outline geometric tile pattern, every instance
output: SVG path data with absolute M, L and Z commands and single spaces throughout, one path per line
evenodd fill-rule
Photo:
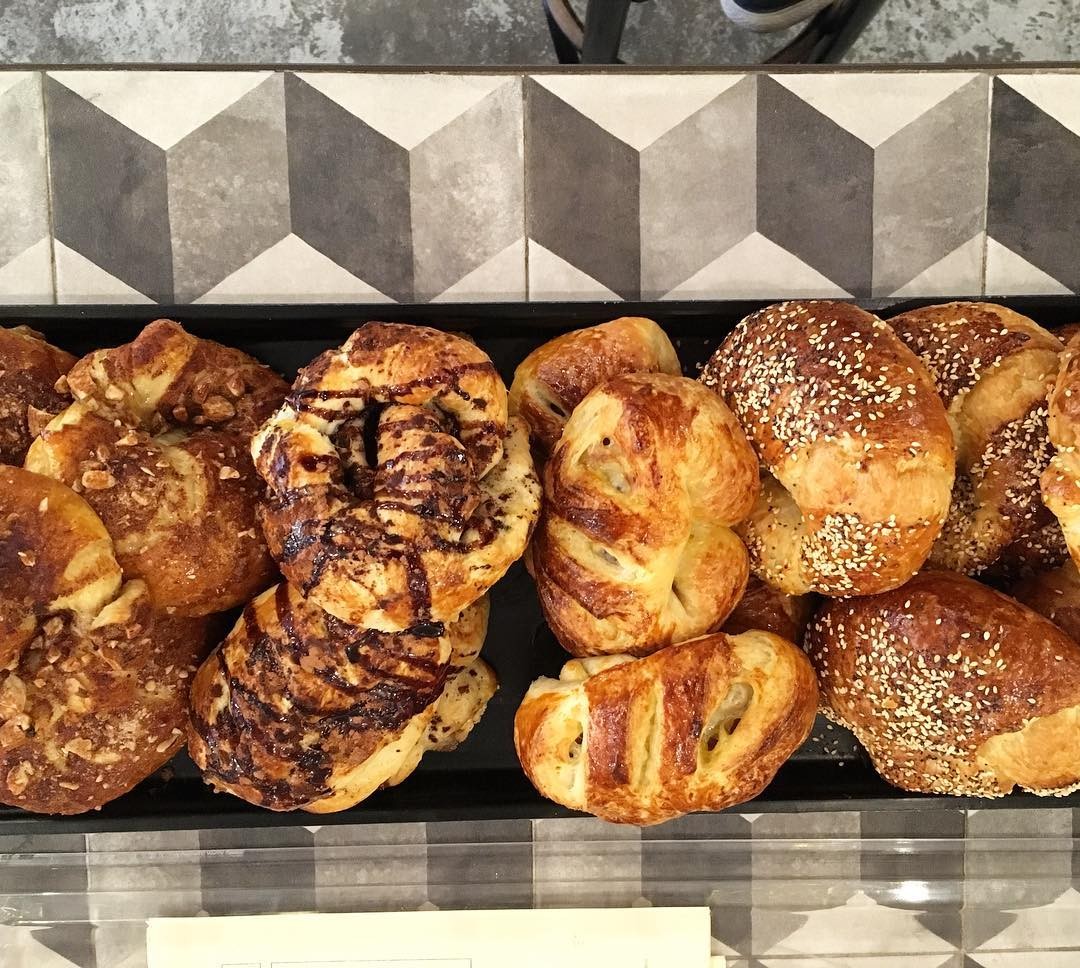
M 535 75 L 526 82 L 526 176 L 531 298 L 703 299 L 803 296 L 933 295 L 981 292 L 984 253 L 987 167 L 989 77 L 983 73 L 640 75 Z
M 40 75 L 32 72 L 0 72 L 0 303 L 48 303 L 53 301 L 52 269 L 50 252 L 44 117 L 42 104 Z
M 144 71 L 54 71 L 45 75 L 58 300 L 62 303 L 123 301 L 194 302 L 509 300 L 525 298 L 523 167 L 521 79 L 515 76 L 392 75 L 331 73 Z
M 988 232 L 992 245 L 988 253 L 987 288 L 990 292 L 1007 291 L 1080 292 L 1080 261 L 1076 249 L 1076 228 L 1080 221 L 1080 74 L 1037 74 L 995 77 L 989 164 Z
M 643 74 L 513 74 L 132 70 L 57 70 L 0 72 L 0 305 L 27 302 L 389 302 L 927 296 L 1080 293 L 1074 238 L 1080 219 L 1080 74 L 1067 70 Z
M 712 913 L 712 952 L 747 968 L 951 968 L 1073 965 L 1080 949 L 1080 881 L 1073 868 L 1079 811 L 1061 808 L 967 810 L 932 807 L 905 810 L 694 815 L 652 829 L 623 829 L 588 818 L 472 823 L 411 823 L 0 838 L 1 965 L 54 968 L 145 965 L 145 918 L 301 911 L 347 911 L 708 905 Z

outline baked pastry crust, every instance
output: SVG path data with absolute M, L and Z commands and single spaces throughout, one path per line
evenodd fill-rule
M 205 615 L 239 605 L 272 581 L 275 570 L 256 520 L 256 501 L 263 489 L 248 453 L 248 437 L 283 399 L 287 384 L 268 369 L 240 351 L 191 336 L 173 321 L 159 320 L 148 325 L 134 341 L 114 349 L 96 351 L 77 363 L 66 378 L 76 402 L 50 421 L 27 453 L 26 468 L 61 481 L 83 496 L 105 523 L 126 576 L 145 581 L 155 602 L 179 615 Z
M 325 609 L 351 625 L 394 632 L 426 622 L 450 622 L 500 578 L 524 550 L 539 512 L 540 485 L 534 470 L 524 422 L 507 416 L 505 388 L 488 356 L 466 339 L 424 327 L 370 322 L 356 331 L 341 348 L 324 353 L 299 374 L 286 403 L 252 439 L 252 456 L 271 493 L 260 515 L 269 545 L 285 576 Z M 374 454 L 368 455 L 364 434 L 375 436 Z
M 1010 590 L 1010 594 L 1024 605 L 1048 619 L 1060 628 L 1075 641 L 1080 642 L 1080 575 L 1074 562 L 1070 559 L 1057 568 L 1030 576 L 1015 584 Z
M 758 490 L 757 461 L 734 417 L 720 399 L 693 380 L 666 374 L 627 374 L 613 378 L 590 392 L 574 411 L 545 470 L 545 507 L 530 549 L 530 564 L 546 620 L 563 646 L 574 655 L 624 653 L 643 654 L 718 628 L 742 595 L 749 569 L 747 551 L 732 529 L 751 510 Z
M 1029 319 L 1002 306 L 987 303 L 955 302 L 915 310 L 890 319 L 889 324 L 926 366 L 946 406 L 956 442 L 956 474 L 949 514 L 929 559 L 934 565 L 967 574 L 1004 579 L 1056 566 L 1065 559 L 1066 551 L 1059 526 L 1041 500 L 1040 478 L 1052 458 L 1052 449 L 1047 427 L 1047 394 L 1057 369 L 1062 346 L 1058 338 Z
M 765 632 L 755 631 L 733 636 L 717 633 L 667 648 L 643 659 L 613 655 L 575 660 L 564 665 L 558 680 L 539 679 L 529 688 L 515 718 L 515 746 L 525 772 L 544 797 L 615 823 L 653 825 L 691 811 L 723 809 L 757 796 L 811 731 L 819 695 L 812 668 L 803 653 L 791 643 Z
M 1063 795 L 1080 785 L 1080 647 L 1054 624 L 1009 597 L 951 571 L 925 571 L 903 587 L 874 597 L 825 602 L 807 632 L 804 645 L 818 674 L 825 714 L 851 729 L 868 752 L 878 772 L 891 783 L 910 791 L 988 797 L 1002 796 L 1019 786 L 1041 795 Z
M 662 329 L 652 320 L 639 317 L 623 317 L 599 325 L 563 334 L 537 348 L 517 367 L 509 394 L 509 412 L 520 415 L 528 425 L 531 441 L 538 455 L 545 459 L 551 454 L 571 413 L 592 389 L 615 376 L 628 373 L 664 373 L 679 376 L 682 372 L 675 349 Z
M 164 764 L 183 746 L 188 683 L 209 646 L 206 620 L 173 618 L 154 608 L 145 583 L 133 580 L 124 585 L 104 526 L 84 500 L 60 483 L 17 468 L 0 467 L 0 585 L 0 646 L 4 655 L 0 679 L 0 802 L 41 813 L 74 814 L 96 808 L 129 790 Z
M 867 595 L 900 585 L 922 567 L 949 508 L 954 462 L 952 435 L 940 400 L 923 365 L 882 321 L 851 304 L 827 301 L 780 303 L 750 315 L 735 328 L 703 370 L 701 380 L 729 403 L 762 463 L 762 487 L 756 508 L 739 530 L 749 550 L 754 574 L 787 594 Z
M 70 403 L 62 382 L 57 390 L 57 384 L 76 362 L 76 357 L 48 344 L 41 334 L 24 325 L 11 328 L 0 328 L 0 464 L 20 466 L 32 441 L 44 423 Z
M 806 628 L 815 610 L 817 598 L 813 595 L 792 596 L 773 588 L 755 576 L 750 576 L 744 594 L 720 630 L 729 635 L 735 635 L 752 630 L 764 630 L 800 645 Z
M 222 644 L 201 667 L 192 686 L 189 751 L 209 784 L 268 809 L 330 812 L 348 808 L 400 775 L 426 737 L 447 679 L 455 648 L 474 662 L 486 632 L 487 599 L 470 607 L 455 626 L 432 625 L 396 635 L 347 626 L 284 582 L 255 598 Z

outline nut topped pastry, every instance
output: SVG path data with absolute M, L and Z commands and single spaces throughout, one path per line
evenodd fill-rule
M 742 595 L 748 573 L 748 552 L 732 529 L 751 511 L 758 489 L 757 463 L 741 429 L 722 401 L 693 380 L 665 374 L 632 374 L 615 377 L 590 392 L 574 411 L 545 470 L 545 508 L 530 550 L 531 567 L 546 620 L 563 646 L 573 654 L 644 653 L 717 629 Z
M 881 320 L 848 303 L 808 300 L 770 306 L 745 318 L 730 334 L 702 372 L 701 381 L 716 391 L 731 407 L 761 462 L 762 486 L 757 505 L 739 531 L 749 549 L 754 574 L 787 594 L 867 595 L 900 585 L 919 569 L 927 557 L 948 510 L 953 477 L 954 449 L 945 410 L 923 365 Z
M 1055 336 L 1026 317 L 994 304 L 957 302 L 916 309 L 890 319 L 889 324 L 926 366 L 948 411 L 956 442 L 956 474 L 949 514 L 929 560 L 936 565 L 966 574 L 1008 578 L 1061 564 L 1066 554 L 1060 528 L 1043 503 L 1039 481 L 1053 454 L 1047 427 L 1047 392 L 1057 370 L 1062 345 Z
M 48 344 L 40 334 L 24 325 L 8 329 L 0 327 L 0 464 L 20 466 L 33 439 L 48 420 L 71 402 L 62 382 L 58 390 L 57 384 L 76 362 L 75 357 Z
M 636 317 L 625 317 L 561 335 L 537 348 L 517 367 L 509 395 L 510 412 L 520 415 L 528 424 L 531 441 L 541 457 L 549 456 L 572 412 L 591 390 L 612 377 L 628 373 L 664 373 L 679 376 L 682 372 L 674 347 L 662 329 L 652 320 Z
M 0 802 L 42 813 L 71 814 L 94 809 L 121 795 L 167 762 L 183 746 L 188 683 L 208 648 L 206 620 L 176 618 L 156 609 L 143 581 L 122 582 L 106 529 L 84 500 L 62 484 L 18 468 L 0 467 L 0 654 Z
M 61 481 L 83 496 L 107 525 L 126 577 L 143 579 L 157 604 L 180 615 L 205 615 L 238 605 L 271 581 L 274 569 L 256 519 L 256 499 L 262 488 L 248 452 L 248 437 L 285 396 L 286 384 L 271 371 L 239 351 L 189 335 L 175 322 L 160 320 L 147 326 L 133 342 L 114 349 L 96 351 L 79 362 L 66 378 L 76 401 L 49 423 L 27 453 L 26 468 Z
M 853 731 L 886 781 L 910 791 L 989 797 L 1003 796 L 1018 786 L 1039 794 L 1063 795 L 1080 786 L 1080 647 L 1055 625 L 1009 597 L 950 571 L 925 571 L 902 588 L 871 597 L 825 602 L 808 630 L 803 644 L 817 672 L 826 714 Z
M 467 339 L 424 327 L 370 322 L 356 331 L 342 347 L 326 352 L 300 372 L 285 404 L 252 439 L 252 456 L 271 493 L 260 515 L 271 551 L 286 577 L 319 605 L 352 626 L 399 632 L 423 623 L 452 621 L 499 579 L 524 550 L 539 511 L 540 486 L 533 467 L 525 425 L 517 418 L 507 418 L 506 391 L 489 357 Z

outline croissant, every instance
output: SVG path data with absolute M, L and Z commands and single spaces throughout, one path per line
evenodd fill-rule
M 0 328 L 0 464 L 21 465 L 32 441 L 44 423 L 68 404 L 71 400 L 57 385 L 76 361 L 75 357 L 48 344 L 40 334 L 25 326 L 18 326 L 10 329 Z

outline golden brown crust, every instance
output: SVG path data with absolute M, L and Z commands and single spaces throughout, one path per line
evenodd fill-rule
M 957 457 L 956 475 L 949 514 L 930 559 L 934 564 L 966 574 L 1009 577 L 1055 566 L 1064 560 L 1065 550 L 1060 531 L 1040 496 L 1039 481 L 1053 454 L 1047 430 L 1046 396 L 1062 347 L 1056 336 L 1025 317 L 1000 306 L 986 303 L 956 302 L 917 309 L 888 320 L 899 337 L 918 355 L 930 373 L 947 408 L 955 436 Z
M 420 623 L 450 621 L 501 577 L 523 551 L 539 511 L 540 485 L 534 471 L 524 423 L 506 416 L 506 392 L 489 358 L 467 340 L 423 327 L 368 322 L 339 349 L 328 352 L 299 374 L 289 399 L 252 440 L 252 455 L 271 492 L 259 515 L 271 550 L 286 577 L 325 609 L 352 625 L 396 632 Z M 375 454 L 366 454 L 364 429 L 374 430 Z
M 542 679 L 532 684 L 515 718 L 515 745 L 523 768 L 540 793 L 573 809 L 585 811 L 612 822 L 650 825 L 696 810 L 719 810 L 756 797 L 811 731 L 818 697 L 813 671 L 802 652 L 789 642 L 765 632 L 750 632 L 733 637 L 718 633 L 676 645 L 637 661 L 624 655 L 573 661 L 564 666 L 559 680 Z
M 1080 642 L 1080 575 L 1074 562 L 1070 560 L 1057 568 L 1030 576 L 1010 588 L 1010 594 L 1020 602 L 1051 621 L 1074 640 Z
M 763 630 L 799 644 L 815 609 L 817 598 L 813 595 L 792 596 L 773 588 L 756 577 L 751 575 L 742 597 L 723 625 L 721 631 L 731 636 L 752 630 Z
M 575 656 L 614 653 L 644 654 L 717 628 L 741 597 L 748 573 L 747 551 L 731 529 L 750 511 L 757 493 L 757 463 L 741 429 L 722 401 L 693 380 L 666 374 L 627 374 L 612 379 L 593 390 L 576 408 L 545 470 L 545 508 L 530 550 L 531 566 L 546 619 L 562 645 Z
M 561 335 L 537 348 L 517 367 L 509 395 L 510 412 L 520 415 L 528 425 L 532 444 L 543 458 L 550 455 L 571 413 L 592 389 L 611 378 L 626 373 L 665 373 L 678 376 L 682 371 L 675 349 L 662 329 L 651 320 L 637 317 L 623 317 L 606 323 Z
M 0 517 L 4 531 L 0 546 L 0 750 L 0 802 L 43 813 L 77 813 L 96 808 L 127 791 L 167 761 L 182 746 L 188 681 L 208 647 L 206 621 L 172 618 L 154 610 L 145 585 L 135 580 L 120 588 L 120 571 L 104 526 L 84 500 L 59 483 L 17 468 L 1 467 L 0 472 Z
M 1047 507 L 1057 519 L 1068 550 L 1074 562 L 1080 561 L 1080 452 L 1077 448 L 1080 440 L 1080 338 L 1074 337 L 1059 358 L 1059 366 L 1049 395 L 1047 431 L 1054 453 L 1041 478 L 1041 493 Z
M 301 596 L 296 588 L 283 582 L 254 599 L 218 650 L 201 666 L 192 688 L 188 750 L 210 784 L 258 805 L 275 810 L 303 809 L 317 812 L 344 809 L 365 798 L 396 775 L 427 728 L 446 680 L 455 639 L 464 652 L 477 653 L 485 630 L 486 603 L 478 603 L 456 629 L 433 625 L 394 635 L 350 627 Z
M 133 342 L 112 350 L 100 350 L 81 360 L 66 378 L 77 401 L 49 423 L 27 454 L 27 468 L 62 481 L 84 497 L 101 517 L 114 540 L 126 576 L 144 579 L 158 604 L 181 615 L 204 615 L 238 605 L 271 581 L 275 570 L 256 519 L 256 502 L 263 489 L 248 452 L 248 436 L 284 397 L 285 384 L 265 367 L 236 350 L 193 337 L 173 322 L 160 320 L 147 326 Z
M 701 379 L 733 408 L 762 465 L 763 484 L 757 507 L 740 531 L 748 546 L 755 575 L 789 594 L 864 595 L 895 587 L 908 579 L 924 562 L 948 509 L 954 462 L 952 436 L 943 407 L 924 367 L 883 322 L 855 306 L 839 302 L 809 301 L 773 305 L 749 316 L 736 327 L 704 369 Z
M 804 645 L 816 669 L 826 712 L 856 733 L 883 777 L 906 790 L 962 795 L 1001 796 L 1018 784 L 1041 794 L 1065 793 L 1080 781 L 1080 647 L 1055 625 L 1012 599 L 953 572 L 927 570 L 904 587 L 877 596 L 825 603 L 808 629 Z
M 71 398 L 56 388 L 58 381 L 77 362 L 75 357 L 48 344 L 40 334 L 24 325 L 8 329 L 0 328 L 0 464 L 21 465 L 41 423 L 67 406 Z

